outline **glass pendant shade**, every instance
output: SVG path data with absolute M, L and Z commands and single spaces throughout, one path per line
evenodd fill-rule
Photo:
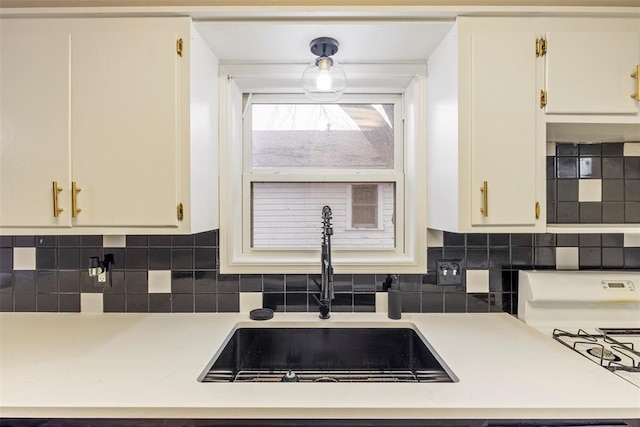
M 338 100 L 343 93 L 346 87 L 346 75 L 342 67 L 336 61 L 329 57 L 324 56 L 317 58 L 305 68 L 302 77 L 302 85 L 306 96 L 312 100 L 323 102 L 329 102 Z

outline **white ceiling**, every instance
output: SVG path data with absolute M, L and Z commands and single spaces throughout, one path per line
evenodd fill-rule
M 282 21 L 278 22 L 226 21 L 196 22 L 196 26 L 215 54 L 222 63 L 307 63 L 314 59 L 309 49 L 309 44 L 312 39 L 319 37 L 333 37 L 340 42 L 339 52 L 333 57 L 338 61 L 344 63 L 377 63 L 424 62 L 453 25 L 453 21 L 408 21 L 360 21 L 331 23 L 323 22 Z

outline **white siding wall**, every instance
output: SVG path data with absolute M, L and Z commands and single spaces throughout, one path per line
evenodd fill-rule
M 379 184 L 382 188 L 383 218 L 382 222 L 383 226 L 381 230 L 370 230 L 364 229 L 352 230 L 347 222 L 347 208 L 348 198 L 347 183 L 253 183 L 253 244 L 254 248 L 279 247 L 319 247 L 321 243 L 322 222 L 321 211 L 323 206 L 328 205 L 332 208 L 334 234 L 332 238 L 332 247 L 344 247 L 393 248 L 395 244 L 395 229 L 392 220 L 394 209 L 394 184 L 390 183 Z

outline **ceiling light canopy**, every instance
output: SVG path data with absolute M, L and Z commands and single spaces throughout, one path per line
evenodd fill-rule
M 331 57 L 337 53 L 339 46 L 338 40 L 328 37 L 322 37 L 311 40 L 310 47 L 311 52 L 318 57 L 310 64 L 305 69 L 302 76 L 302 85 L 306 95 L 311 99 L 315 101 L 328 102 L 338 100 L 346 88 L 346 75 L 342 67 Z

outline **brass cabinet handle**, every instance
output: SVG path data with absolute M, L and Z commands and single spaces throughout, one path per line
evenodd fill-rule
M 58 181 L 53 181 L 52 183 L 53 205 L 53 215 L 56 219 L 59 215 L 59 213 L 63 212 L 63 208 L 59 208 L 58 201 L 58 193 L 64 190 L 62 189 L 64 188 L 58 187 L 57 182 Z
M 541 210 L 540 203 L 538 202 L 536 202 L 535 207 L 535 218 L 538 219 L 540 218 Z
M 640 64 L 636 66 L 636 71 L 630 75 L 633 79 L 634 77 L 636 81 L 636 89 L 635 93 L 631 94 L 631 98 L 633 98 L 636 100 L 640 100 Z
M 484 217 L 488 217 L 488 182 L 484 180 L 483 185 L 480 189 L 480 190 L 483 194 L 483 199 L 482 206 L 480 210 L 483 214 Z
M 77 187 L 76 182 L 72 182 L 72 217 L 75 218 L 77 217 L 78 213 L 82 211 L 81 209 L 77 207 L 77 193 L 81 191 L 81 188 Z

